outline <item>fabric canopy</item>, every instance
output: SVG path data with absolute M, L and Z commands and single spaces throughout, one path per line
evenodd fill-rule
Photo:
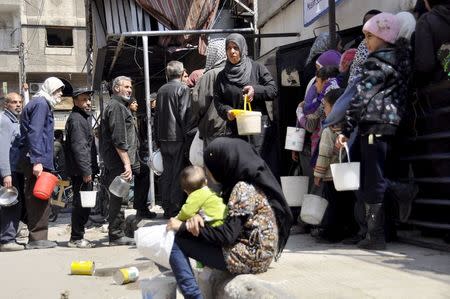
M 212 27 L 217 11 L 220 0 L 136 0 L 142 7 L 168 29 L 175 30 L 189 30 L 208 29 Z M 177 36 L 172 38 L 164 38 L 160 39 L 160 43 L 165 46 L 171 43 L 175 42 L 179 44 L 184 44 L 191 38 L 188 36 Z

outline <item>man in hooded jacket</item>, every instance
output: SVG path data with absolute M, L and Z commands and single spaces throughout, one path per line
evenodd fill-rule
M 53 158 L 54 119 L 53 112 L 54 106 L 61 101 L 64 85 L 62 81 L 55 77 L 50 77 L 45 80 L 40 91 L 34 95 L 31 101 L 25 106 L 21 115 L 20 130 L 21 135 L 20 142 L 20 163 L 19 167 L 25 178 L 24 195 L 25 199 L 24 202 L 27 215 L 27 223 L 29 231 L 29 241 L 25 249 L 36 249 L 51 248 L 57 246 L 56 242 L 47 240 L 48 236 L 48 221 L 50 213 L 50 201 L 39 199 L 33 196 L 33 189 L 37 179 L 43 171 L 50 171 L 54 169 Z

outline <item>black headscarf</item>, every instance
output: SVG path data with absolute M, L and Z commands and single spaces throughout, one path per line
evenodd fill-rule
M 247 45 L 245 39 L 242 35 L 237 33 L 234 33 L 229 35 L 226 39 L 225 44 L 225 49 L 231 41 L 238 46 L 240 53 L 240 61 L 236 64 L 232 64 L 227 58 L 226 64 L 224 70 L 225 75 L 229 82 L 237 85 L 242 87 L 246 85 L 250 82 L 250 78 L 252 69 L 252 65 L 251 60 L 248 56 L 248 52 Z
M 289 207 L 285 199 L 280 185 L 264 161 L 250 144 L 242 139 L 234 138 L 220 137 L 212 141 L 208 146 L 204 152 L 204 160 L 205 164 L 216 180 L 222 184 L 224 198 L 227 202 L 234 186 L 240 181 L 246 182 L 262 189 L 268 199 L 270 205 L 275 214 L 277 221 L 279 235 L 277 259 L 279 257 L 288 239 L 291 226 L 293 222 L 293 217 Z

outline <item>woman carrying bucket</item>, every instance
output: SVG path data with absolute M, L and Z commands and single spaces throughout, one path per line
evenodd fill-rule
M 247 56 L 247 45 L 243 36 L 239 34 L 233 33 L 228 36 L 225 43 L 227 59 L 224 69 L 219 73 L 215 83 L 214 94 L 214 103 L 220 117 L 227 121 L 226 130 L 226 135 L 230 137 L 239 137 L 247 141 L 253 145 L 261 156 L 268 164 L 273 171 L 277 166 L 268 154 L 272 152 L 271 141 L 273 133 L 271 123 L 266 106 L 266 101 L 273 101 L 277 95 L 277 89 L 276 84 L 272 76 L 264 65 L 254 61 Z M 240 136 L 238 131 L 236 119 L 235 109 L 243 109 L 249 107 L 244 107 L 244 95 L 246 95 L 253 111 L 261 112 L 261 132 L 257 134 L 245 136 Z M 267 138 L 268 142 L 264 142 Z

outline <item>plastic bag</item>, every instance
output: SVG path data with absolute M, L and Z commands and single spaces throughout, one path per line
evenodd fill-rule
M 203 158 L 203 142 L 204 141 L 199 138 L 199 131 L 197 131 L 191 144 L 189 154 L 189 159 L 192 164 L 193 165 L 203 167 L 204 163 Z
M 166 231 L 166 225 L 154 225 L 156 226 L 143 227 L 139 228 L 135 233 L 135 237 L 136 245 L 140 253 L 154 262 L 170 270 L 170 265 L 169 260 L 174 240 L 174 231 Z

